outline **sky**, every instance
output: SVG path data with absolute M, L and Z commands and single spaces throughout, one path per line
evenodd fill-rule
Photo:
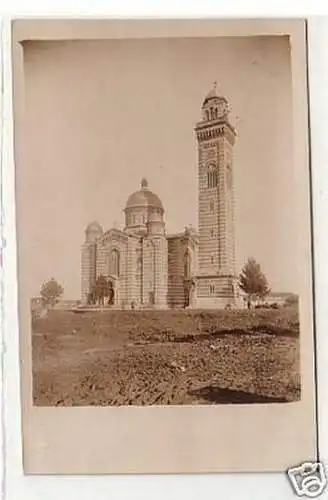
M 150 187 L 162 200 L 168 232 L 182 231 L 187 224 L 197 228 L 197 146 L 193 127 L 200 118 L 201 105 L 205 95 L 217 80 L 217 92 L 228 99 L 231 110 L 230 118 L 237 132 L 233 163 L 236 204 L 236 269 L 238 273 L 249 256 L 256 258 L 269 280 L 272 290 L 284 292 L 298 292 L 299 219 L 293 198 L 297 184 L 297 169 L 293 162 L 292 93 L 289 40 L 285 37 L 255 37 L 89 41 L 27 42 L 24 47 L 25 109 L 25 168 L 20 170 L 16 180 L 17 194 L 18 242 L 31 267 L 30 295 L 38 295 L 42 282 L 54 276 L 64 287 L 66 299 L 80 298 L 80 253 L 85 228 L 90 221 L 96 220 L 107 230 L 114 226 L 124 227 L 123 209 L 129 195 L 140 187 L 141 178 L 146 177 Z

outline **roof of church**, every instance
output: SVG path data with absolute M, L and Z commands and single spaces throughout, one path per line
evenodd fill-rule
M 141 189 L 135 192 L 129 196 L 126 206 L 126 209 L 137 207 L 148 207 L 157 208 L 164 211 L 164 208 L 160 199 L 157 195 L 148 189 L 148 184 L 147 180 L 143 178 L 141 182 Z
M 92 221 L 91 224 L 90 222 L 86 228 L 86 232 L 102 232 L 103 230 L 100 224 L 96 221 Z
M 207 94 L 204 99 L 203 104 L 204 105 L 210 100 L 214 99 L 218 99 L 226 101 L 226 99 L 222 96 L 218 96 L 216 90 L 217 86 L 217 82 L 214 82 L 213 86 L 209 92 Z

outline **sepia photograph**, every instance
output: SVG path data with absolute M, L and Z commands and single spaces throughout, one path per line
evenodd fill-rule
M 311 256 L 309 189 L 306 126 L 301 155 L 295 153 L 295 86 L 290 35 L 286 34 L 241 34 L 173 36 L 168 29 L 158 36 L 76 39 L 22 39 L 20 45 L 24 92 L 20 128 L 20 149 L 16 156 L 17 231 L 21 313 L 26 320 L 21 353 L 26 375 L 22 380 L 29 407 L 49 411 L 101 407 L 124 412 L 124 407 L 195 411 L 211 407 L 228 409 L 240 423 L 241 411 L 258 408 L 274 420 L 281 408 L 299 430 L 293 416 L 307 400 L 305 449 L 314 449 L 314 406 Z M 252 460 L 239 467 L 232 451 L 230 459 L 220 462 L 225 470 L 252 470 Z M 174 471 L 212 471 L 215 465 L 201 465 L 172 465 Z M 149 461 L 146 469 L 133 463 L 127 470 L 150 472 Z M 307 352 L 306 375 L 301 360 L 302 345 Z M 174 432 L 181 434 L 182 420 Z M 126 471 L 119 464 L 111 470 Z M 156 472 L 169 470 L 163 464 Z
M 292 126 L 290 49 L 288 37 L 229 38 L 227 39 L 51 43 L 26 43 L 25 52 L 27 99 L 32 134 L 42 132 L 43 144 L 33 152 L 34 164 L 46 163 L 29 181 L 42 189 L 30 211 L 35 221 L 33 250 L 38 257 L 34 278 L 35 296 L 31 298 L 33 349 L 33 398 L 36 405 L 110 405 L 284 403 L 300 399 L 298 294 L 297 267 L 294 260 L 297 242 L 295 211 L 287 192 L 293 190 L 292 163 Z M 56 114 L 49 116 L 49 105 L 59 106 L 64 86 L 67 90 L 63 123 Z M 42 95 L 42 81 L 51 75 L 52 85 L 47 95 Z M 83 127 L 83 143 L 77 131 Z M 66 136 L 70 128 L 75 136 Z

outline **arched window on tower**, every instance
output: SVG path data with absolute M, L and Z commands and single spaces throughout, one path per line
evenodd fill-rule
M 209 121 L 210 117 L 209 110 L 205 110 L 205 112 L 206 120 Z
M 214 164 L 210 164 L 208 167 L 207 176 L 207 187 L 209 188 L 213 188 L 217 187 L 217 172 Z
M 142 258 L 140 255 L 137 259 L 137 274 L 140 274 L 142 270 Z
M 226 167 L 226 180 L 228 189 L 231 189 L 232 187 L 232 168 L 230 162 Z
M 191 274 L 191 259 L 190 254 L 188 250 L 187 249 L 184 255 L 184 279 L 189 279 Z
M 111 274 L 115 276 L 119 276 L 120 274 L 120 254 L 118 250 L 117 249 L 113 249 L 111 252 L 110 267 Z

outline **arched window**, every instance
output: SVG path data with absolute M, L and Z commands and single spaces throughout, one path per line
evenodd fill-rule
M 231 189 L 232 185 L 232 168 L 230 162 L 226 167 L 226 180 L 228 189 Z
M 119 276 L 120 274 L 120 254 L 118 250 L 117 249 L 113 249 L 111 252 L 110 267 L 111 274 L 115 276 Z
M 184 255 L 184 277 L 185 279 L 189 279 L 190 278 L 191 270 L 191 260 L 189 251 L 187 250 Z
M 210 164 L 208 167 L 207 176 L 207 187 L 209 188 L 213 188 L 217 187 L 217 172 L 214 164 Z
M 140 255 L 137 260 L 137 273 L 141 273 L 142 267 L 142 258 Z
M 207 122 L 208 120 L 209 122 L 210 117 L 209 112 L 207 109 L 205 112 Z

